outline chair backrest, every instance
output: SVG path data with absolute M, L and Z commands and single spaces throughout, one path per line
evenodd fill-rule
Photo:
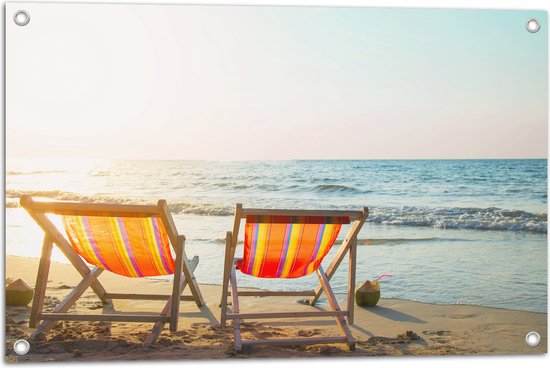
M 79 216 L 62 216 L 64 227 L 70 242 L 75 251 L 89 263 L 99 267 L 124 276 L 133 277 L 156 276 L 173 274 L 175 267 L 174 261 L 170 252 L 168 236 L 161 221 L 156 217 L 139 218 L 133 217 Z
M 91 264 L 121 275 L 131 277 L 157 276 L 173 274 L 175 269 L 175 263 L 170 248 L 170 242 L 174 248 L 178 234 L 167 206 L 164 200 L 159 201 L 157 206 L 149 205 L 131 205 L 65 202 L 46 202 L 36 201 L 27 195 L 21 198 L 22 205 L 46 232 L 56 231 L 44 215 L 47 213 L 60 215 L 68 240 L 74 251 Z
M 305 276 L 317 270 L 324 258 L 328 253 L 336 240 L 342 225 L 350 223 L 350 211 L 310 211 L 278 210 L 270 214 L 270 210 L 261 210 L 243 209 L 243 215 L 246 219 L 243 259 L 237 265 L 241 272 L 257 277 L 266 278 L 295 278 Z

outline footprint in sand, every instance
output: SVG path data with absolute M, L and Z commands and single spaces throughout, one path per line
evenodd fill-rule
M 342 353 L 342 350 L 333 346 L 324 346 L 319 349 L 319 354 L 326 356 L 329 356 L 337 354 Z
M 412 331 L 406 331 L 405 333 L 399 334 L 396 338 L 377 336 L 373 336 L 367 340 L 367 345 L 382 344 L 408 344 L 412 341 L 423 340 L 417 334 Z
M 164 345 L 171 345 L 176 344 L 179 340 L 180 339 L 176 339 L 165 336 L 161 336 L 157 341 L 157 343 Z
M 98 327 L 100 326 L 93 328 L 93 332 L 100 333 L 106 333 L 110 332 L 110 327 Z
M 432 335 L 445 336 L 449 335 L 451 331 L 447 330 L 426 330 L 421 332 L 426 335 Z
M 211 340 L 213 339 L 217 339 L 218 337 L 217 335 L 213 334 L 204 334 L 200 336 L 203 339 Z
M 314 330 L 299 330 L 297 333 L 298 336 L 303 337 L 309 337 L 317 335 L 321 334 L 320 333 L 320 331 L 316 329 Z
M 55 288 L 58 289 L 74 289 L 74 286 L 71 286 L 63 284 Z

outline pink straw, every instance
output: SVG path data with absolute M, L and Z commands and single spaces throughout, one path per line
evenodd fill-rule
M 383 274 L 381 275 L 375 279 L 375 282 L 379 280 L 384 277 L 391 277 L 394 275 L 390 274 Z

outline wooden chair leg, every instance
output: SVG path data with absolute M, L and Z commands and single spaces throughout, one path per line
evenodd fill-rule
M 149 345 L 155 343 L 164 328 L 165 322 L 157 321 L 153 327 L 151 332 L 145 340 L 143 345 Z M 166 316 L 171 309 L 172 303 L 173 294 L 168 300 L 160 314 L 160 316 Z M 184 274 L 181 277 L 179 291 L 180 289 L 180 295 L 183 293 L 187 285 L 187 280 Z M 190 267 L 193 272 L 197 266 L 199 262 L 199 257 L 195 256 L 190 263 Z M 179 294 L 178 297 L 179 300 Z
M 341 246 L 337 254 L 331 263 L 328 268 L 328 272 L 326 275 L 329 281 L 331 279 L 333 274 L 336 270 L 340 264 L 349 249 L 349 243 Z M 309 300 L 309 305 L 313 305 L 317 302 L 321 295 L 324 290 L 321 281 L 317 287 L 316 286 L 315 292 L 315 296 Z
M 170 303 L 166 303 L 171 305 L 170 312 L 170 331 L 174 332 L 177 330 L 177 326 L 179 314 L 179 306 L 181 291 L 181 287 L 180 283 L 182 276 L 183 253 L 185 237 L 179 235 L 177 239 L 176 250 L 177 254 L 176 255 L 175 270 L 174 274 L 172 295 L 170 299 L 169 298 Z M 184 276 L 183 276 L 186 280 L 188 279 Z
M 238 237 L 241 221 L 242 207 L 242 203 L 237 203 L 235 208 L 234 217 L 233 232 L 226 232 L 226 247 L 224 269 L 222 289 L 222 299 L 220 303 L 221 311 L 221 315 L 220 322 L 221 326 L 226 326 L 227 312 L 227 297 L 230 275 L 231 271 L 234 267 L 233 261 L 234 259 Z
M 230 257 L 231 252 L 232 240 L 232 233 L 227 231 L 226 236 L 226 246 L 224 263 L 224 267 L 222 287 L 222 295 L 220 305 L 221 310 L 220 323 L 222 327 L 226 327 L 227 309 L 227 302 L 230 273 L 230 269 L 232 265 L 232 261 Z
M 321 287 L 326 295 L 333 315 L 342 333 L 340 336 L 309 338 L 276 339 L 264 340 L 242 340 L 240 328 L 240 317 L 258 318 L 258 314 L 253 317 L 254 314 L 240 315 L 236 274 L 234 263 L 232 264 L 230 275 L 230 283 L 233 306 L 232 316 L 235 339 L 234 343 L 236 352 L 241 352 L 244 347 L 255 345 L 285 345 L 308 344 L 333 343 L 346 343 L 350 350 L 355 350 L 355 342 L 345 318 L 347 312 L 342 312 L 332 289 L 327 276 L 321 266 L 317 271 Z M 262 317 L 268 318 L 271 317 L 277 318 L 290 317 L 304 317 L 304 313 L 261 313 Z M 320 312 L 312 312 L 306 317 L 317 317 L 328 314 Z
M 355 296 L 356 274 L 356 264 L 357 242 L 356 237 L 351 244 L 349 253 L 348 288 L 348 297 L 347 302 L 348 318 L 348 322 L 351 326 L 354 322 L 354 314 Z
M 195 302 L 198 307 L 202 307 L 205 303 L 198 284 L 193 272 L 191 269 L 190 263 L 184 249 L 183 248 L 182 255 L 182 262 L 183 260 L 182 268 L 183 274 L 184 274 L 190 289 L 192 295 L 193 295 Z
M 30 314 L 29 327 L 34 328 L 37 326 L 38 318 L 43 310 L 44 301 L 51 258 L 53 242 L 46 234 L 43 241 L 42 252 L 39 264 L 32 306 Z
M 231 280 L 231 291 L 233 303 L 233 314 L 238 316 L 239 312 L 238 287 L 237 288 L 235 269 L 232 265 L 230 274 Z M 233 324 L 235 339 L 235 352 L 242 352 L 242 343 L 240 327 L 240 320 L 237 316 L 237 318 L 233 318 Z
M 63 313 L 67 311 L 80 297 L 84 293 L 86 289 L 92 285 L 92 284 L 103 271 L 104 270 L 100 268 L 96 267 L 90 271 L 83 279 L 67 296 L 58 306 L 53 309 L 52 313 Z M 55 326 L 56 321 L 52 320 L 44 320 L 42 324 L 31 334 L 30 338 L 33 339 L 40 333 L 45 333 Z
M 337 311 L 341 310 L 339 306 L 333 291 L 330 286 L 329 281 L 326 275 L 321 266 L 317 269 L 317 273 L 321 284 L 327 297 L 330 306 L 332 310 Z M 346 338 L 346 342 L 350 350 L 355 350 L 355 341 L 344 318 L 341 316 L 334 316 L 335 319 L 339 327 L 342 331 Z

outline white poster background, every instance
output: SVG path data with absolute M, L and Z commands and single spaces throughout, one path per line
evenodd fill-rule
M 344 364 L 352 366 L 361 366 L 368 364 L 378 367 L 386 367 L 404 364 L 412 366 L 434 367 L 444 365 L 454 367 L 462 366 L 466 364 L 489 364 L 501 367 L 534 366 L 545 366 L 544 361 L 548 361 L 548 355 L 538 357 L 526 356 L 474 357 L 432 357 L 428 358 L 410 357 L 398 358 L 394 357 L 380 358 L 338 359 L 324 359 L 277 361 L 260 361 L 225 360 L 218 362 L 191 362 L 200 366 L 244 365 L 253 366 L 258 364 L 276 366 L 287 364 L 291 366 L 315 365 L 330 366 L 337 364 Z M 295 5 L 381 6 L 386 7 L 433 7 L 482 9 L 486 8 L 499 9 L 548 9 L 549 5 L 546 1 L 497 1 L 481 0 L 473 1 L 460 0 L 436 1 L 421 0 L 409 1 L 390 0 L 382 1 L 367 0 L 361 1 L 305 1 L 289 0 L 285 1 L 271 0 L 267 2 L 257 1 L 228 1 L 224 0 L 210 1 L 204 1 L 194 0 L 194 4 L 212 4 Z M 60 31 L 70 35 L 71 20 L 69 18 L 64 24 L 60 25 Z M 80 60 L 84 63 L 94 62 L 94 55 L 79 55 Z M 161 365 L 168 366 L 173 366 L 192 363 L 190 362 L 162 362 Z M 69 67 L 65 65 L 66 73 L 78 74 L 78 70 Z M 153 3 L 150 1 L 120 1 L 116 3 Z M 51 101 L 56 97 L 49 95 L 46 91 L 43 95 L 45 101 Z M 126 79 L 131 83 L 131 67 L 128 75 L 117 76 Z M 177 4 L 182 2 L 165 0 L 161 3 L 170 4 Z M 5 9 L 7 21 L 11 21 L 11 16 L 7 10 L 9 3 Z M 86 86 L 80 86 L 82 93 L 90 93 Z M 121 366 L 129 366 L 137 363 L 122 363 Z M 9 47 L 10 39 L 5 39 L 6 47 Z M 91 22 L 97 21 L 91 17 L 87 20 Z M 90 107 L 86 107 L 88 112 L 94 112 Z M 138 365 L 144 365 L 148 362 L 139 362 Z M 9 100 L 10 96 L 6 95 L 4 99 Z M 32 57 L 39 59 L 39 54 Z M 32 17 L 33 22 L 39 21 Z M 5 24 L 3 29 L 10 26 Z M 30 111 L 34 108 L 27 106 Z M 73 42 L 80 42 L 76 38 Z M 64 45 L 57 45 L 62 49 Z M 50 83 L 57 83 L 53 79 Z M 26 86 L 19 86 L 16 88 L 23 88 Z M 113 91 L 104 91 L 109 94 Z M 4 77 L 9 79 L 9 74 Z M 66 1 L 57 1 L 61 3 Z

